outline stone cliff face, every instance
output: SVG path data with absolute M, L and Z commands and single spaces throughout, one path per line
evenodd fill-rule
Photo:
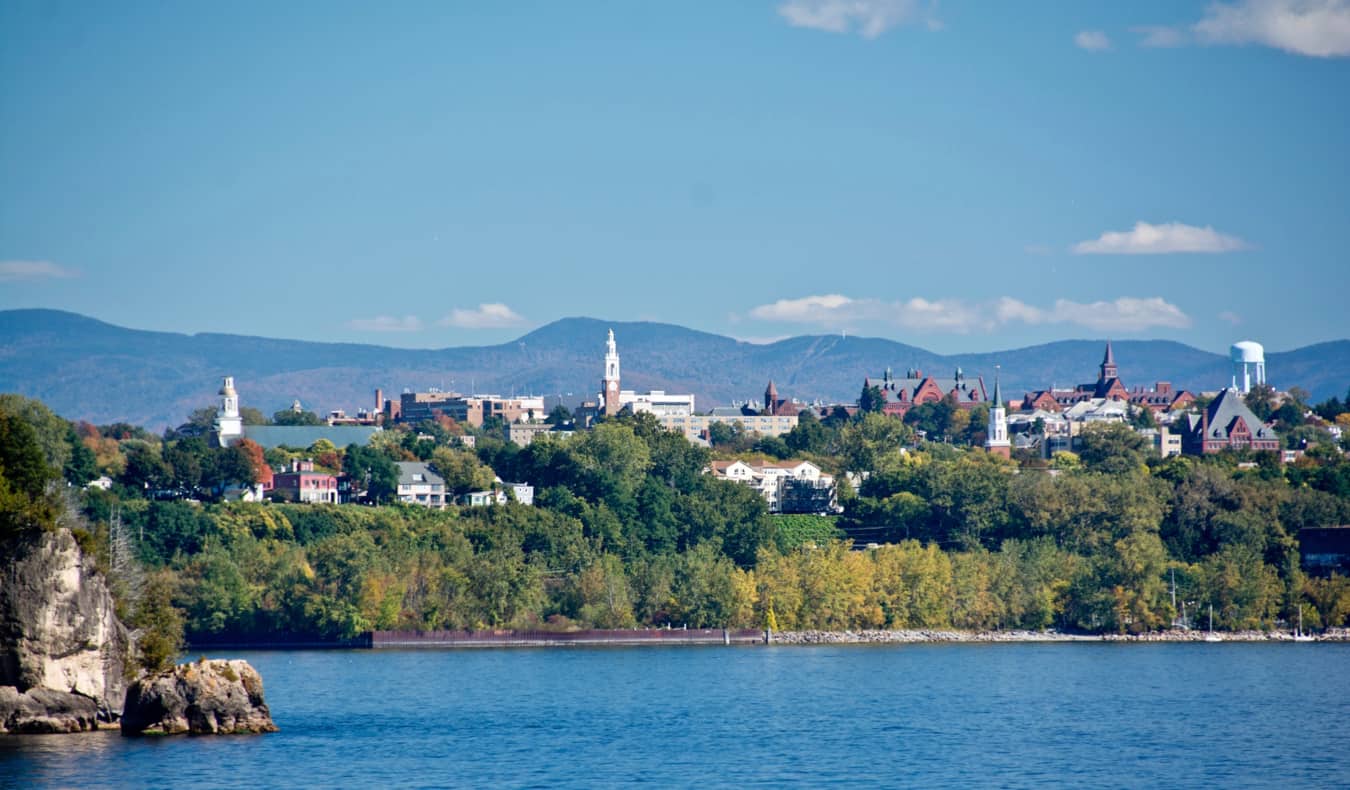
M 127 630 L 115 615 L 114 602 L 103 576 L 96 571 L 69 530 L 63 529 L 14 539 L 0 547 L 0 731 L 73 731 L 93 726 L 88 713 L 93 710 L 101 721 L 114 721 L 120 713 L 126 690 L 131 643 Z
M 277 732 L 263 697 L 262 679 L 255 669 L 244 660 L 204 660 L 180 665 L 170 670 L 143 678 L 132 685 L 127 694 L 121 725 L 123 734 L 235 734 Z

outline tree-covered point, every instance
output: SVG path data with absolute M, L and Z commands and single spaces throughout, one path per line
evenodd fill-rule
M 708 450 L 662 428 L 650 415 L 614 417 L 569 438 L 545 435 L 523 449 L 481 432 L 473 450 L 459 446 L 448 425 L 387 430 L 365 447 L 336 448 L 324 441 L 307 448 L 209 448 L 201 437 L 146 434 L 54 421 L 31 403 L 1 400 L 0 453 L 0 516 L 6 524 L 54 523 L 52 498 L 63 470 L 77 468 L 75 442 L 93 455 L 95 470 L 120 484 L 81 495 L 92 535 L 107 546 L 120 534 L 158 584 L 144 620 L 170 627 L 175 619 L 162 606 L 165 590 L 193 639 L 299 634 L 337 638 L 373 628 L 541 627 L 665 625 L 807 628 L 1058 628 L 1102 632 L 1142 632 L 1189 620 L 1212 605 L 1219 628 L 1272 628 L 1302 615 L 1305 628 L 1350 624 L 1350 584 L 1344 577 L 1308 578 L 1300 569 L 1297 535 L 1301 528 L 1350 523 L 1350 463 L 1336 446 L 1318 443 L 1293 464 L 1282 464 L 1273 453 L 1160 459 L 1126 426 L 1090 427 L 1079 453 L 1023 465 L 962 445 L 960 425 L 947 421 L 945 441 L 919 441 L 912 423 L 874 411 L 803 419 L 776 444 L 754 436 Z M 206 492 L 221 479 L 250 477 L 262 465 L 305 457 L 353 477 L 381 504 L 393 500 L 396 461 L 422 458 L 438 470 L 454 493 L 493 487 L 498 479 L 535 485 L 535 504 L 432 510 L 406 505 L 226 504 Z M 706 474 L 712 458 L 782 454 L 810 459 L 838 478 L 840 517 L 770 515 L 756 490 Z M 150 494 L 194 482 L 202 495 L 158 502 Z

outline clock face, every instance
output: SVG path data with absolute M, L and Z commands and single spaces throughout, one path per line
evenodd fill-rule
M 614 382 L 610 382 L 609 387 L 611 391 L 615 390 L 617 388 L 617 384 Z

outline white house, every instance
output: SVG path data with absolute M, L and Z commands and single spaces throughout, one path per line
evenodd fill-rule
M 444 479 L 432 471 L 424 462 L 398 462 L 399 476 L 397 490 L 397 497 L 400 502 L 422 505 L 436 509 L 442 509 L 446 506 L 445 485 Z

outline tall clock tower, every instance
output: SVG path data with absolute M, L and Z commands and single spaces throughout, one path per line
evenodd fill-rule
M 605 371 L 602 381 L 601 398 L 603 405 L 603 413 L 608 416 L 616 415 L 620 409 L 620 362 L 612 329 L 608 333 L 607 348 L 605 358 Z

